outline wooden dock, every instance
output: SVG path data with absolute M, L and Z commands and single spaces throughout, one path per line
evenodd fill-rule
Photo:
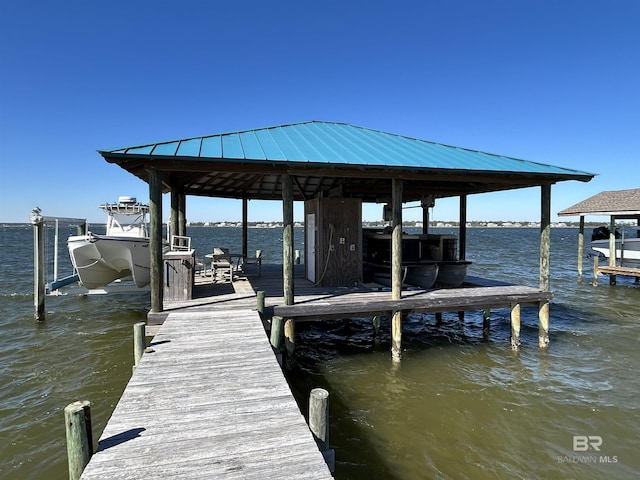
M 258 479 L 277 478 L 324 479 L 333 478 L 295 401 L 270 345 L 259 314 L 245 302 L 235 297 L 233 308 L 196 308 L 192 311 L 183 308 L 168 315 L 151 344 L 153 352 L 144 354 L 99 441 L 99 448 L 83 472 L 82 479 L 185 478 Z
M 150 346 L 153 351 L 144 354 L 100 438 L 99 447 L 82 475 L 82 479 L 161 478 L 261 478 L 331 478 L 330 472 L 288 386 L 265 331 L 265 321 L 256 311 L 256 291 L 265 291 L 265 317 L 286 318 L 285 337 L 290 334 L 289 343 L 294 344 L 294 322 L 389 314 L 393 312 L 434 312 L 476 310 L 507 307 L 512 309 L 512 348 L 519 346 L 520 306 L 538 306 L 546 319 L 541 335 L 548 335 L 548 304 L 553 294 L 531 287 L 510 285 L 470 277 L 463 288 L 455 289 L 405 291 L 401 300 L 393 300 L 389 289 L 366 286 L 343 288 L 319 288 L 305 279 L 301 268 L 296 268 L 295 305 L 285 305 L 280 265 L 263 265 L 262 276 L 241 278 L 231 283 L 215 283 L 208 277 L 197 275 L 192 299 L 180 301 L 165 301 L 164 312 L 148 314 L 148 327 L 155 324 L 157 332 Z

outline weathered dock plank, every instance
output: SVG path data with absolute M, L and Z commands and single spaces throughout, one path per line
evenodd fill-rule
M 251 479 L 282 478 L 321 479 L 331 478 L 330 472 L 292 395 L 266 336 L 259 316 L 255 310 L 234 308 L 229 310 L 203 311 L 179 311 L 169 314 L 151 345 L 153 352 L 144 354 L 99 441 L 99 447 L 82 475 L 82 479 L 195 478 Z

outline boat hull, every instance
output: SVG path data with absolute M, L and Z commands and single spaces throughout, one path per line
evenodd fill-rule
M 439 263 L 439 268 L 437 277 L 435 283 L 437 287 L 452 288 L 456 288 L 462 285 L 466 277 L 469 265 L 471 265 L 471 261 L 444 261 Z
M 412 262 L 402 264 L 402 282 L 403 286 L 407 286 L 411 285 L 426 289 L 431 288 L 435 283 L 438 273 L 438 263 L 434 262 Z M 391 276 L 391 270 L 388 264 L 374 266 L 373 280 L 377 283 L 388 287 L 392 287 Z
M 616 239 L 615 243 L 616 249 L 616 260 L 620 261 L 622 259 L 622 266 L 633 266 L 640 267 L 640 238 L 627 238 L 625 239 Z M 610 258 L 609 239 L 601 239 L 599 240 L 594 240 L 590 243 L 592 249 L 608 258 Z
M 72 262 L 84 287 L 90 289 L 102 287 L 116 280 L 131 277 L 138 288 L 146 287 L 150 282 L 150 263 L 149 242 L 148 238 L 106 236 L 91 234 L 80 236 L 73 236 L 68 238 L 68 248 Z

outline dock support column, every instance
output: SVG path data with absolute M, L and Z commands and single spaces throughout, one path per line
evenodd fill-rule
M 550 241 L 551 219 L 551 185 L 541 185 L 541 223 L 540 246 L 540 289 L 544 291 L 549 291 L 550 279 Z
M 315 439 L 319 449 L 323 455 L 330 470 L 333 473 L 335 469 L 335 454 L 334 450 L 329 448 L 329 394 L 327 390 L 320 388 L 315 388 L 311 390 L 309 400 L 309 427 Z
M 616 240 L 615 236 L 616 224 L 616 217 L 612 215 L 610 218 L 610 223 L 609 228 L 610 232 L 609 239 L 609 267 L 616 267 Z
M 148 170 L 149 182 L 149 191 L 150 239 L 149 243 L 150 257 L 150 278 L 151 300 L 151 312 L 157 313 L 163 311 L 163 279 L 162 224 L 162 177 L 160 172 L 154 169 Z
M 256 306 L 257 310 L 261 317 L 264 315 L 265 305 L 265 291 L 257 291 L 256 294 Z
M 246 197 L 242 199 L 242 253 L 245 258 L 248 256 L 248 200 Z
M 270 342 L 273 348 L 279 353 L 282 342 L 284 332 L 283 329 L 283 318 L 279 316 L 273 316 L 271 320 L 270 338 Z
M 91 423 L 90 402 L 86 401 L 79 401 L 69 404 L 64 410 L 67 447 L 69 475 L 69 480 L 76 480 L 80 478 L 93 453 L 93 443 Z
M 284 321 L 284 339 L 285 347 L 287 355 L 291 357 L 294 353 L 295 349 L 295 323 L 294 319 L 289 318 Z
M 578 282 L 582 284 L 583 270 L 584 243 L 584 216 L 580 216 L 579 230 L 578 243 Z
M 293 247 L 294 243 L 293 228 L 293 181 L 291 175 L 282 175 L 282 182 L 283 208 L 283 281 L 284 299 L 285 305 L 290 305 L 294 304 L 294 279 L 293 256 Z
M 171 213 L 170 211 L 169 233 L 172 237 L 173 235 L 177 236 L 181 235 L 180 233 L 179 220 L 179 209 L 180 202 L 178 185 L 172 184 L 170 195 L 170 205 Z M 169 241 L 171 241 L 171 237 L 169 237 Z
M 380 327 L 381 323 L 381 318 L 379 315 L 375 315 L 372 319 L 372 322 L 374 331 L 374 335 L 375 337 L 379 336 Z
M 34 317 L 37 321 L 41 321 L 45 320 L 45 283 L 44 260 L 44 221 L 40 213 L 40 209 L 36 207 L 32 211 L 30 215 L 30 220 L 33 225 L 34 239 Z
M 467 230 L 466 226 L 467 218 L 467 195 L 460 195 L 459 216 L 459 260 L 465 260 L 466 258 Z
M 548 348 L 549 344 L 549 302 L 541 302 L 539 306 L 539 336 L 538 334 L 539 346 L 541 348 Z
M 484 309 L 483 312 L 483 340 L 486 341 L 489 339 L 490 329 L 490 309 Z
M 593 286 L 598 286 L 598 283 L 599 257 L 598 255 L 594 255 L 593 272 Z
M 510 341 L 512 350 L 518 350 L 520 346 L 520 331 L 521 327 L 520 310 L 520 304 L 511 304 L 511 337 Z
M 134 368 L 139 364 L 143 354 L 146 348 L 146 326 L 145 322 L 139 322 L 134 325 Z
M 392 260 L 392 300 L 401 300 L 402 280 L 402 210 L 403 188 L 402 180 L 398 179 L 392 179 L 392 250 L 391 254 Z M 402 311 L 393 311 L 391 331 L 392 336 L 391 347 L 392 359 L 395 363 L 401 360 Z

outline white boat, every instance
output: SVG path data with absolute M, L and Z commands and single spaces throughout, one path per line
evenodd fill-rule
M 636 237 L 625 237 L 624 229 L 622 234 L 616 231 L 615 236 L 615 241 L 616 259 L 619 263 L 619 266 L 624 266 L 640 268 L 640 238 Z M 610 250 L 609 229 L 605 227 L 597 227 L 592 234 L 591 248 L 606 258 L 610 258 Z
M 105 234 L 101 235 L 89 232 L 84 235 L 70 236 L 67 242 L 71 260 L 84 287 L 90 289 L 102 287 L 116 280 L 130 277 L 138 288 L 142 288 L 150 284 L 150 258 L 147 219 L 149 206 L 137 202 L 135 197 L 120 196 L 117 203 L 108 203 L 99 206 L 108 214 Z

